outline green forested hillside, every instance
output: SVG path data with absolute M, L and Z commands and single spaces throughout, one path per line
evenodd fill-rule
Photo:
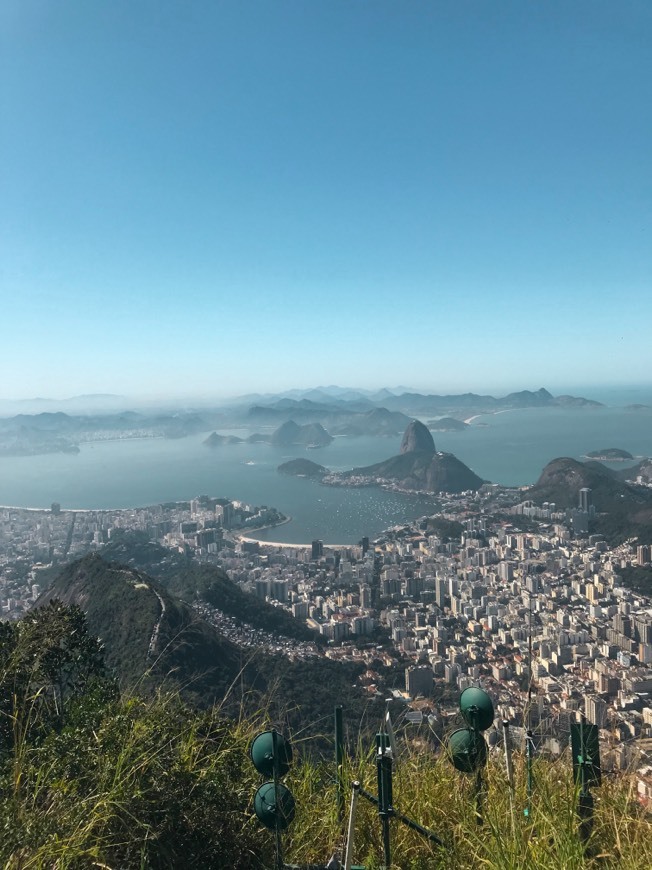
M 90 634 L 101 639 L 107 668 L 123 688 L 151 695 L 159 686 L 178 693 L 193 706 L 205 708 L 218 703 L 229 715 L 238 715 L 243 709 L 248 715 L 264 707 L 277 722 L 303 729 L 305 735 L 320 745 L 324 719 L 331 716 L 335 697 L 346 703 L 347 725 L 352 740 L 356 740 L 361 728 L 365 727 L 368 702 L 356 682 L 362 665 L 342 664 L 316 655 L 294 661 L 262 648 L 241 648 L 222 635 L 219 630 L 198 616 L 196 611 L 147 574 L 92 554 L 65 567 L 36 605 L 45 605 L 57 601 L 77 606 L 85 613 Z M 240 591 L 219 569 L 191 565 L 182 580 L 185 589 L 203 589 L 203 597 L 230 614 L 273 633 L 294 632 L 297 638 L 314 636 L 292 617 Z
M 193 560 L 131 533 L 123 536 L 115 543 L 110 544 L 101 551 L 104 560 L 117 562 L 140 570 L 157 579 L 172 593 L 188 603 L 194 602 L 198 597 L 230 616 L 253 627 L 299 641 L 320 641 L 319 635 L 288 613 L 248 594 L 231 581 L 221 568 L 210 565 L 202 565 Z

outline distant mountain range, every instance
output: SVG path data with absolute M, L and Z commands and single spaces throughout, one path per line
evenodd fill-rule
M 272 441 L 275 436 L 258 429 L 277 429 L 287 423 L 301 427 L 318 424 L 326 433 L 315 430 L 315 436 L 306 441 L 301 433 L 289 440 L 284 435 L 285 445 L 299 444 L 324 446 L 330 438 L 340 436 L 398 436 L 414 417 L 438 417 L 428 423 L 434 429 L 464 429 L 463 421 L 477 414 L 521 408 L 561 407 L 598 408 L 600 403 L 584 398 L 564 395 L 555 397 L 545 389 L 515 392 L 501 398 L 471 393 L 445 396 L 383 389 L 375 392 L 330 387 L 304 391 L 291 391 L 292 395 L 258 397 L 254 404 L 238 401 L 224 407 L 147 412 L 123 410 L 118 413 L 108 410 L 70 414 L 60 410 L 0 417 L 0 455 L 31 455 L 54 452 L 76 452 L 81 442 L 118 438 L 151 437 L 180 438 L 221 428 L 235 427 L 253 430 L 247 441 Z M 237 442 L 238 436 L 216 433 L 210 446 Z M 93 399 L 120 402 L 121 396 L 78 397 L 80 405 Z
M 58 411 L 33 414 L 22 414 L 0 419 L 0 455 L 31 455 L 61 452 L 77 452 L 80 442 L 136 437 L 152 437 L 179 438 L 198 433 L 224 422 L 224 415 L 220 412 L 199 414 L 192 411 L 149 415 L 132 411 L 118 413 L 73 415 Z
M 333 436 L 398 436 L 410 421 L 410 417 L 400 412 L 393 412 L 383 407 L 374 407 L 357 401 L 345 404 L 341 403 L 330 405 L 319 404 L 306 399 L 298 400 L 284 399 L 269 406 L 253 405 L 246 414 L 246 424 L 250 426 L 273 425 L 290 420 L 303 423 L 318 423 L 325 427 Z
M 320 388 L 316 390 L 292 391 L 292 395 L 286 393 L 261 397 L 250 397 L 251 410 L 265 408 L 279 412 L 298 411 L 323 412 L 337 410 L 363 410 L 378 407 L 413 415 L 461 412 L 467 413 L 536 407 L 602 407 L 601 403 L 589 399 L 567 395 L 553 396 L 545 387 L 535 391 L 525 390 L 511 393 L 503 397 L 471 393 L 447 395 L 429 394 L 408 391 L 383 389 L 374 393 L 361 390 L 340 390 L 335 392 L 335 388 Z

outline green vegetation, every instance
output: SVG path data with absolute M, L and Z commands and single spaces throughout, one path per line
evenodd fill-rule
M 592 459 L 611 461 L 618 460 L 633 460 L 634 458 L 630 452 L 619 448 L 605 448 L 605 449 L 590 451 L 585 455 Z
M 328 473 L 328 469 L 324 466 L 307 459 L 302 458 L 298 458 L 286 462 L 278 466 L 278 471 L 284 474 L 296 476 L 303 476 L 313 478 L 319 478 Z
M 426 534 L 431 535 L 436 535 L 444 541 L 456 540 L 459 541 L 461 535 L 464 530 L 464 526 L 460 522 L 453 520 L 449 520 L 444 517 L 433 516 L 428 518 L 427 525 Z
M 218 706 L 202 713 L 184 705 L 177 696 L 158 694 L 146 700 L 132 693 L 120 695 L 104 669 L 101 648 L 88 632 L 81 611 L 54 603 L 15 624 L 3 624 L 0 648 L 0 708 L 3 731 L 0 752 L 0 860 L 6 868 L 227 868 L 250 870 L 273 867 L 273 835 L 259 827 L 252 813 L 252 796 L 261 781 L 249 759 L 248 749 L 255 734 L 270 726 L 270 711 L 228 719 Z M 652 866 L 652 825 L 637 802 L 633 780 L 627 775 L 605 777 L 603 785 L 595 790 L 595 826 L 586 848 L 577 836 L 576 793 L 568 757 L 553 763 L 538 757 L 534 770 L 535 784 L 531 818 L 522 815 L 526 802 L 523 758 L 515 757 L 517 792 L 511 797 L 500 754 L 490 756 L 486 771 L 482 826 L 477 825 L 472 778 L 458 774 L 425 735 L 399 738 L 399 761 L 394 780 L 394 804 L 400 811 L 436 832 L 446 846 L 434 846 L 395 820 L 391 826 L 395 870 L 463 870 L 480 866 L 497 870 L 608 868 L 630 870 Z M 293 741 L 299 757 L 285 781 L 296 798 L 297 814 L 284 839 L 287 860 L 292 863 L 323 862 L 342 845 L 330 751 L 320 759 L 305 753 L 301 730 L 283 723 L 283 730 Z M 379 823 L 375 808 L 360 799 L 355 838 L 355 859 L 371 870 L 381 865 Z M 343 773 L 347 783 L 357 778 L 368 791 L 376 793 L 375 767 L 369 745 L 352 726 L 348 735 L 356 750 Z M 330 720 L 321 723 L 325 751 L 330 749 Z
M 632 566 L 631 567 L 619 569 L 619 573 L 624 585 L 638 593 L 652 598 L 652 567 Z
M 198 599 L 203 600 L 230 616 L 255 628 L 298 641 L 321 641 L 320 636 L 287 612 L 271 605 L 242 590 L 238 585 L 231 581 L 222 569 L 211 565 L 202 565 L 193 560 L 150 541 L 145 534 L 129 533 L 102 550 L 104 561 L 116 562 L 144 572 L 158 580 L 169 592 L 190 604 Z
M 263 867 L 270 847 L 250 819 L 249 804 L 253 780 L 245 754 L 250 729 L 220 717 L 216 709 L 202 714 L 185 708 L 174 696 L 142 700 L 136 697 L 119 697 L 115 684 L 107 678 L 98 644 L 88 633 L 81 611 L 55 603 L 12 625 L 3 624 L 0 652 L 0 721 L 3 733 L 0 748 L 0 862 L 6 868 L 175 867 L 210 867 L 219 859 L 224 867 L 251 868 Z
M 316 656 L 291 660 L 279 650 L 284 635 L 296 642 L 314 639 L 314 633 L 287 613 L 243 592 L 219 570 L 189 562 L 185 574 L 175 562 L 163 562 L 170 586 L 164 586 L 149 575 L 120 564 L 106 562 L 95 553 L 65 567 L 40 600 L 40 604 L 56 601 L 79 606 L 85 613 L 91 635 L 101 638 L 106 666 L 122 690 L 152 696 L 160 689 L 179 694 L 187 704 L 204 709 L 218 703 L 231 715 L 253 715 L 260 706 L 266 706 L 277 721 L 301 732 L 315 746 L 320 744 L 324 721 L 332 715 L 333 696 L 342 698 L 350 723 L 358 728 L 366 721 L 368 702 L 357 684 L 362 665 L 344 664 Z M 236 644 L 169 590 L 177 582 L 190 599 L 200 590 L 200 598 L 243 623 L 278 637 L 278 651 L 254 645 L 247 648 Z M 137 551 L 151 556 L 156 566 L 157 548 L 139 541 Z
M 652 521 L 652 490 L 622 482 L 621 472 L 614 472 L 595 460 L 584 463 L 566 457 L 553 460 L 544 469 L 538 481 L 528 492 L 528 497 L 539 503 L 546 501 L 553 502 L 561 509 L 578 507 L 579 489 L 586 487 L 591 489 L 596 515 L 591 522 L 590 531 L 602 534 L 610 545 L 616 545 L 634 536 L 647 535 Z

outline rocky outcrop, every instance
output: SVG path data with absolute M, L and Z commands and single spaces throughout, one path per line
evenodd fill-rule
M 320 423 L 311 423 L 301 426 L 291 420 L 284 423 L 272 434 L 270 442 L 273 446 L 286 447 L 297 445 L 316 447 L 320 447 L 328 445 L 333 439 L 332 437 Z
M 204 440 L 203 445 L 213 448 L 225 445 L 230 445 L 242 443 L 244 439 L 231 435 L 222 435 L 214 431 L 208 438 Z
M 292 420 L 289 420 L 276 429 L 271 436 L 270 443 L 274 446 L 278 446 L 282 447 L 291 446 L 297 443 L 301 429 L 301 427 Z
M 412 453 L 418 451 L 425 451 L 434 453 L 436 449 L 432 435 L 426 426 L 418 420 L 413 420 L 406 429 L 400 447 L 400 454 Z

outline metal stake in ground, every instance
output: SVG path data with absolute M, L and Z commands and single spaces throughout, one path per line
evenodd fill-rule
M 344 757 L 344 745 L 343 726 L 342 705 L 337 705 L 334 711 L 335 749 L 335 758 L 337 782 L 337 803 L 338 821 L 341 829 L 343 827 L 345 810 L 344 779 L 343 769 Z

